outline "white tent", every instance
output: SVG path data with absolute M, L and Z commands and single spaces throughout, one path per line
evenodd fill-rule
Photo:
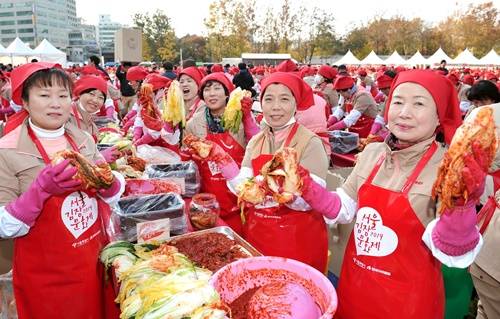
M 378 65 L 385 64 L 385 62 L 379 57 L 378 57 L 376 53 L 372 50 L 361 62 L 361 64 L 370 65 Z
M 475 65 L 479 64 L 479 59 L 478 59 L 466 48 L 465 50 L 458 54 L 456 58 L 452 60 L 451 64 L 470 65 Z
M 17 37 L 5 50 L 4 57 L 0 59 L 0 62 L 5 63 L 10 63 L 14 65 L 22 64 L 28 62 L 28 57 L 33 56 L 33 50 L 29 46 L 24 43 Z
M 359 59 L 356 58 L 350 50 L 348 50 L 348 51 L 342 58 L 338 60 L 335 64 L 339 65 L 343 64 L 348 65 L 356 64 L 360 64 L 360 63 Z
M 48 40 L 44 39 L 33 51 L 33 56 L 38 57 L 40 61 L 55 62 L 65 66 L 67 60 L 66 55 L 67 54 L 53 46 Z
M 434 64 L 441 64 L 439 63 L 443 60 L 445 60 L 449 63 L 453 60 L 443 51 L 441 47 L 435 52 L 435 53 L 428 58 L 427 59 L 427 64 L 433 65 Z
M 33 50 L 27 45 L 18 38 L 20 37 L 16 37 L 14 41 L 6 48 L 6 53 L 10 56 L 20 56 L 27 57 L 33 55 Z
M 406 60 L 400 56 L 398 52 L 396 50 L 385 60 L 385 64 L 392 65 L 402 65 L 406 64 Z
M 494 49 L 492 49 L 483 57 L 479 60 L 479 63 L 482 65 L 500 65 L 500 57 L 496 52 Z
M 428 63 L 426 59 L 422 55 L 418 50 L 411 58 L 407 60 L 405 64 L 410 65 L 425 65 Z
M 4 46 L 0 44 L 0 56 L 6 55 L 6 50 Z

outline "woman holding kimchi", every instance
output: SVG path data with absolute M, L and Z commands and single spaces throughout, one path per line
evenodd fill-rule
M 302 195 L 305 200 L 311 192 L 319 199 L 308 203 L 323 214 L 329 223 L 348 223 L 355 218 L 355 225 L 346 249 L 338 289 L 339 309 L 335 317 L 340 319 L 361 318 L 443 318 L 445 297 L 440 263 L 453 267 L 466 268 L 472 263 L 483 243 L 477 227 L 475 205 L 483 191 L 487 167 L 485 159 L 489 155 L 488 145 L 472 144 L 472 151 L 448 156 L 462 156 L 466 167 L 461 171 L 452 173 L 462 177 L 467 188 L 468 200 L 457 198 L 449 208 L 444 207 L 439 218 L 436 210 L 440 207 L 432 195 L 433 186 L 445 151 L 444 143 L 450 143 L 456 129 L 461 123 L 461 116 L 456 93 L 451 82 L 441 75 L 429 70 L 413 70 L 399 73 L 393 82 L 386 105 L 385 118 L 391 134 L 384 143 L 370 143 L 359 156 L 355 168 L 342 187 L 335 192 L 329 192 L 307 177 L 302 181 L 308 186 Z
M 222 175 L 228 182 L 228 186 L 235 192 L 236 187 L 248 179 L 258 175 L 264 164 L 268 162 L 276 152 L 284 147 L 294 148 L 297 153 L 300 165 L 311 172 L 311 177 L 324 187 L 329 161 L 321 139 L 303 126 L 297 123 L 294 116 L 297 110 L 305 110 L 314 104 L 312 89 L 299 77 L 291 73 L 277 72 L 262 80 L 261 101 L 264 116 L 262 122 L 263 130 L 253 137 L 248 144 L 240 170 L 238 164 L 220 148 L 214 144 L 211 156 L 216 158 Z M 245 238 L 263 254 L 292 258 L 309 264 L 322 272 L 326 270 L 328 248 L 327 229 L 321 212 L 308 206 L 315 200 L 320 204 L 321 198 L 306 193 L 285 204 L 279 204 L 271 200 L 245 209 L 243 216 L 243 233 Z
M 76 99 L 72 105 L 72 115 L 69 120 L 80 129 L 90 134 L 96 142 L 97 139 L 98 129 L 94 121 L 94 115 L 100 112 L 106 100 L 107 84 L 105 80 L 100 77 L 91 75 L 86 75 L 77 80 L 74 87 L 73 93 Z M 122 154 L 113 146 L 101 152 L 101 154 L 109 164 L 113 162 Z
M 217 72 L 204 77 L 200 85 L 199 97 L 205 102 L 206 106 L 202 111 L 195 112 L 192 118 L 188 121 L 185 132 L 185 136 L 192 135 L 210 141 L 217 145 L 232 158 L 235 162 L 239 166 L 243 158 L 247 141 L 259 131 L 251 113 L 251 106 L 253 102 L 250 97 L 246 97 L 241 101 L 243 114 L 243 119 L 237 132 L 225 130 L 222 124 L 222 115 L 224 114 L 230 93 L 234 90 L 234 86 L 222 72 Z M 214 193 L 216 196 L 221 208 L 221 218 L 233 228 L 237 232 L 241 233 L 241 222 L 237 205 L 237 200 L 233 193 L 227 188 L 226 182 L 217 166 L 213 161 L 202 160 L 198 162 L 201 175 L 201 191 Z
M 117 314 L 110 288 L 105 289 L 104 270 L 98 259 L 100 250 L 107 242 L 104 226 L 110 213 L 109 203 L 118 199 L 124 188 L 124 179 L 111 173 L 104 165 L 92 166 L 96 162 L 103 162 L 92 137 L 68 122 L 71 112 L 71 80 L 65 72 L 53 64 L 40 62 L 27 64 L 16 68 L 12 74 L 13 102 L 24 106 L 28 116 L 22 123 L 0 139 L 0 238 L 14 238 L 15 245 L 13 265 L 13 286 L 19 318 L 116 318 Z M 72 165 L 86 166 L 86 174 L 70 165 L 70 160 L 54 161 L 59 156 L 72 158 Z M 87 169 L 94 167 L 92 174 Z

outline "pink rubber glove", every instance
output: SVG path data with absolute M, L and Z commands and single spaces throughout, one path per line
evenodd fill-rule
M 137 115 L 137 111 L 136 110 L 132 110 L 128 112 L 123 119 L 123 123 L 126 123 Z
M 152 136 L 149 134 L 144 134 L 143 136 L 138 139 L 133 143 L 135 146 L 139 146 L 145 144 L 149 144 L 157 140 Z
M 303 182 L 302 191 L 302 197 L 309 205 L 314 210 L 320 213 L 326 217 L 330 219 L 335 219 L 338 215 L 341 208 L 341 199 L 337 193 L 328 191 L 328 190 L 314 181 L 311 177 L 307 169 L 299 166 L 299 173 L 301 177 Z
M 242 120 L 244 128 L 245 136 L 249 141 L 254 135 L 255 135 L 260 132 L 260 129 L 253 117 L 252 114 L 251 109 L 253 104 L 253 100 L 252 99 L 248 97 L 244 97 L 241 101 L 242 110 L 243 116 Z
M 436 247 L 446 254 L 452 256 L 459 256 L 464 254 L 473 249 L 477 244 L 479 240 L 479 232 L 476 225 L 477 221 L 477 216 L 475 206 L 484 191 L 485 185 L 486 172 L 488 168 L 488 156 L 489 150 L 482 150 L 478 141 L 472 143 L 472 153 L 465 153 L 464 158 L 465 166 L 462 173 L 468 193 L 468 197 L 465 203 L 462 199 L 457 202 L 457 206 L 451 209 L 445 209 L 432 232 L 432 238 Z
M 112 163 L 116 161 L 121 156 L 121 152 L 115 146 L 108 148 L 100 152 L 101 154 L 104 158 L 107 163 Z
M 328 120 L 327 123 L 327 127 L 329 127 L 338 122 L 337 116 L 336 118 L 334 115 L 331 115 Z
M 119 192 L 121 188 L 121 184 L 120 180 L 115 177 L 112 184 L 110 188 L 106 189 L 102 189 L 98 190 L 98 194 L 103 198 L 109 198 L 114 196 Z
M 477 221 L 477 215 L 474 202 L 470 201 L 464 206 L 458 206 L 452 209 L 445 209 L 444 211 L 432 232 L 432 239 L 435 246 L 444 253 L 450 256 L 461 256 L 474 249 L 479 241 L 479 231 L 476 225 Z
M 372 126 L 370 131 L 370 135 L 374 135 L 378 133 L 382 128 L 383 127 L 381 123 L 375 122 L 374 122 Z
M 347 126 L 345 123 L 345 121 L 339 121 L 337 122 L 331 126 L 328 127 L 328 131 L 341 130 L 342 130 L 348 127 Z
M 125 134 L 126 135 L 128 131 L 133 125 L 135 121 L 135 117 L 130 118 L 128 121 L 124 122 L 126 121 L 122 122 L 125 123 L 123 127 L 123 131 Z
M 222 175 L 226 180 L 230 180 L 237 176 L 239 172 L 239 167 L 233 159 L 221 146 L 216 143 L 211 142 L 212 146 L 212 149 L 208 157 L 208 160 L 214 161 L 220 169 Z
M 114 105 L 109 105 L 111 106 L 106 107 L 106 117 L 110 119 L 115 119 L 115 114 Z
M 45 201 L 54 195 L 59 195 L 78 190 L 81 186 L 81 181 L 73 179 L 78 169 L 71 167 L 68 168 L 69 160 L 66 160 L 54 166 L 49 165 L 42 170 L 27 190 L 16 199 L 7 205 L 6 209 L 12 216 L 21 221 L 30 227 L 34 225 L 36 219 L 41 212 Z
M 175 128 L 171 126 L 173 125 L 169 124 L 171 123 L 165 122 L 163 126 L 163 129 L 168 133 L 173 133 L 175 132 Z
M 139 126 L 138 127 L 134 127 L 133 134 L 133 141 L 137 141 L 142 137 L 143 133 L 143 128 Z

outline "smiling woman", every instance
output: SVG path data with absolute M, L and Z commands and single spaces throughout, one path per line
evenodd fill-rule
M 75 99 L 72 105 L 72 115 L 69 120 L 79 128 L 87 132 L 96 139 L 98 130 L 96 125 L 93 120 L 93 115 L 101 111 L 102 108 L 106 99 L 107 87 L 106 81 L 100 77 L 91 75 L 83 76 L 77 81 L 76 80 L 74 91 Z
M 109 184 L 94 184 L 91 190 L 85 189 L 75 168 L 66 160 L 59 163 L 51 163 L 51 159 L 62 152 L 79 157 L 91 163 L 100 162 L 99 167 L 106 167 L 91 136 L 70 123 L 72 80 L 59 66 L 49 63 L 38 62 L 26 64 L 16 68 L 12 73 L 12 98 L 15 103 L 24 106 L 27 116 L 20 124 L 0 139 L 0 239 L 14 238 L 13 283 L 19 319 L 30 318 L 60 317 L 62 313 L 71 313 L 72 318 L 116 318 L 111 287 L 107 290 L 103 287 L 104 269 L 96 263 L 100 250 L 108 240 L 102 230 L 102 222 L 111 214 L 108 204 L 118 200 L 124 188 L 123 177 L 108 175 Z M 110 293 L 109 298 L 105 299 L 105 290 Z M 59 300 L 71 301 L 63 304 Z M 66 278 L 73 278 L 69 284 Z M 105 314 L 107 308 L 111 312 Z

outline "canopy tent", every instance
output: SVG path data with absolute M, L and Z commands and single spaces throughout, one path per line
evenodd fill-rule
M 361 64 L 370 65 L 381 65 L 386 63 L 379 57 L 378 57 L 376 53 L 372 50 L 361 62 Z
M 500 57 L 496 52 L 494 49 L 491 49 L 486 55 L 479 60 L 479 63 L 482 65 L 500 65 Z
M 402 65 L 406 64 L 406 60 L 400 56 L 398 52 L 396 50 L 385 60 L 385 64 L 392 65 Z
M 42 61 L 53 62 L 58 63 L 65 66 L 67 61 L 66 55 L 67 54 L 53 46 L 48 40 L 44 39 L 33 51 L 33 56 L 38 58 Z
M 458 54 L 456 58 L 451 61 L 452 64 L 469 65 L 476 65 L 480 64 L 478 59 L 466 48 L 465 50 Z
M 427 64 L 433 65 L 434 64 L 441 64 L 439 63 L 443 60 L 445 60 L 449 63 L 453 60 L 443 51 L 441 47 L 435 52 L 435 53 L 428 58 L 427 59 Z
M 16 37 L 14 41 L 6 48 L 6 53 L 10 56 L 22 56 L 27 57 L 33 55 L 33 50 L 27 45 L 23 42 L 21 41 L 19 37 Z
M 360 60 L 356 58 L 350 50 L 348 50 L 348 51 L 343 57 L 338 60 L 335 64 L 340 65 L 345 64 L 343 65 L 347 65 L 360 64 Z
M 28 62 L 28 57 L 33 56 L 33 50 L 27 45 L 18 38 L 20 37 L 16 37 L 16 39 L 5 49 L 5 53 L 3 53 L 4 58 L 3 56 L 0 60 L 0 62 L 5 63 L 10 63 L 14 65 L 26 63 Z
M 411 58 L 407 60 L 405 64 L 410 65 L 425 65 L 428 63 L 427 60 L 418 50 Z

